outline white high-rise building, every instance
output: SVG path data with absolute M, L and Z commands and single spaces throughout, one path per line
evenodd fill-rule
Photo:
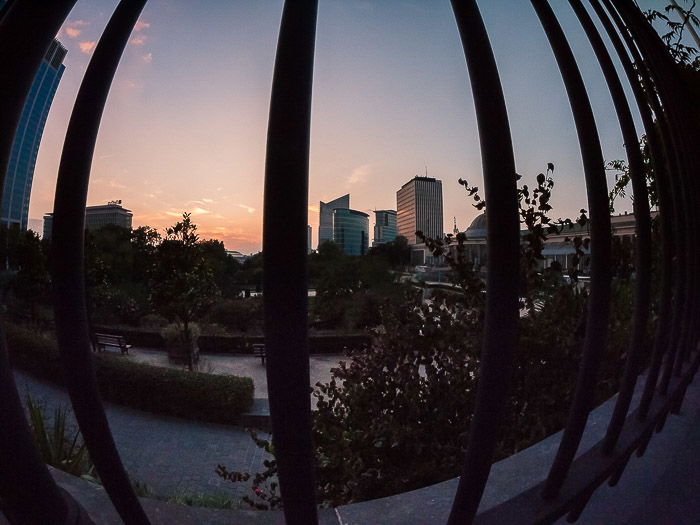
M 416 231 L 420 231 L 428 237 L 435 239 L 443 237 L 443 212 L 442 185 L 441 181 L 434 178 L 416 176 L 401 187 L 397 192 L 397 235 L 405 237 L 410 245 L 416 245 L 421 244 L 421 240 L 416 236 Z

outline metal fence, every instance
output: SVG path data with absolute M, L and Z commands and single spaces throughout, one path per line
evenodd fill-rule
M 609 88 L 624 139 L 634 194 L 636 271 L 634 321 L 620 393 L 604 440 L 574 460 L 594 397 L 597 373 L 605 347 L 611 291 L 611 234 L 603 156 L 587 93 L 566 37 L 546 0 L 531 0 L 554 53 L 569 98 L 582 155 L 591 225 L 591 283 L 583 354 L 569 417 L 547 480 L 537 486 L 477 516 L 477 510 L 491 466 L 512 367 L 518 323 L 518 285 L 516 272 L 519 248 L 516 173 L 508 120 L 499 75 L 483 21 L 474 0 L 452 0 L 469 72 L 478 122 L 487 202 L 488 259 L 500 263 L 488 265 L 485 331 L 476 407 L 460 481 L 449 518 L 449 524 L 477 523 L 548 522 L 567 514 L 572 521 L 578 517 L 594 490 L 607 480 L 614 486 L 633 452 L 642 455 L 655 430 L 660 431 L 668 415 L 679 411 L 686 389 L 698 367 L 698 240 L 700 215 L 697 210 L 700 127 L 686 107 L 692 99 L 662 41 L 631 0 L 589 0 L 590 10 L 579 0 L 569 0 L 595 52 Z M 310 410 L 307 329 L 306 251 L 310 117 L 317 0 L 286 0 L 284 7 L 274 72 L 267 142 L 263 251 L 266 348 L 270 408 L 286 522 L 317 523 Z M 124 522 L 149 523 L 131 487 L 112 438 L 97 388 L 91 355 L 83 273 L 84 214 L 92 156 L 103 109 L 118 62 L 146 0 L 121 0 L 95 49 L 73 109 L 59 169 L 54 214 L 52 267 L 57 333 L 66 382 L 79 426 L 103 484 Z M 10 368 L 4 338 L 0 338 L 0 499 L 5 516 L 13 523 L 92 523 L 78 503 L 56 485 L 35 449 Z M 0 12 L 0 185 L 5 179 L 12 140 L 26 96 L 42 57 L 72 7 L 75 0 L 10 0 Z M 594 12 L 623 68 L 644 126 L 657 179 L 663 251 L 662 288 L 656 333 L 651 357 L 642 355 L 650 309 L 651 231 L 643 161 L 637 145 L 638 135 L 616 68 L 589 12 Z M 641 404 L 630 413 L 632 392 L 645 361 L 649 361 Z

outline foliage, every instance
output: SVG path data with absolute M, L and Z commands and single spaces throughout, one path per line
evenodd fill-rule
M 397 236 L 395 240 L 377 245 L 369 248 L 368 255 L 372 257 L 378 257 L 383 259 L 394 269 L 402 269 L 410 264 L 410 247 L 406 238 L 402 236 Z
M 216 302 L 209 310 L 206 318 L 208 322 L 222 325 L 230 331 L 246 333 L 260 333 L 262 329 L 263 319 L 263 307 L 262 298 L 258 297 L 250 297 L 242 299 L 222 299 Z
M 447 295 L 429 304 L 417 304 L 416 297 L 406 297 L 403 307 L 383 311 L 383 323 L 370 350 L 353 355 L 351 360 L 334 369 L 329 384 L 316 384 L 317 411 L 314 415 L 314 438 L 318 463 L 319 490 L 322 499 L 332 505 L 374 498 L 423 486 L 455 474 L 463 452 L 462 446 L 471 416 L 471 392 L 478 362 L 476 354 L 478 338 L 474 332 L 478 324 L 468 310 L 456 302 L 454 295 Z M 457 390 L 464 395 L 455 396 Z
M 330 241 L 326 241 L 319 246 L 318 250 L 309 256 L 309 276 L 316 290 L 316 295 L 311 302 L 312 326 L 319 328 L 345 328 L 351 330 L 376 326 L 379 319 L 378 313 L 382 302 L 401 294 L 402 286 L 395 282 L 395 275 L 391 270 L 390 260 L 380 255 L 358 257 L 344 254 L 338 245 Z
M 176 417 L 225 424 L 237 424 L 240 415 L 251 407 L 254 390 L 251 378 L 226 375 L 212 375 L 152 366 L 133 362 L 120 356 L 93 353 L 94 364 L 100 393 L 105 400 L 133 408 Z M 6 333 L 8 349 L 12 365 L 52 382 L 63 384 L 63 374 L 55 340 L 6 322 L 3 327 Z
M 168 502 L 193 507 L 221 509 L 229 509 L 234 508 L 234 502 L 228 495 L 217 493 L 211 494 L 196 492 L 181 491 L 166 499 Z
M 155 310 L 165 317 L 180 324 L 185 339 L 191 339 L 190 323 L 204 312 L 207 307 L 211 305 L 219 293 L 212 270 L 206 259 L 196 231 L 197 227 L 191 221 L 190 214 L 184 213 L 182 220 L 166 230 L 166 238 L 156 248 L 157 264 L 151 269 L 150 280 L 151 302 Z
M 30 428 L 42 458 L 45 463 L 75 476 L 94 476 L 94 466 L 91 461 L 86 447 L 78 429 L 71 430 L 69 423 L 69 409 L 62 407 L 55 408 L 50 419 L 46 414 L 45 407 L 34 400 L 27 394 L 26 401 L 29 418 Z
M 281 497 L 278 491 L 279 487 L 276 478 L 278 472 L 276 459 L 274 457 L 274 446 L 270 440 L 259 438 L 256 432 L 251 429 L 247 429 L 251 437 L 257 447 L 263 450 L 269 455 L 273 456 L 273 459 L 266 459 L 262 462 L 265 469 L 263 472 L 254 474 L 251 489 L 255 499 L 247 495 L 243 496 L 242 501 L 254 508 L 260 510 L 267 510 L 281 508 Z M 250 473 L 238 471 L 229 471 L 224 465 L 218 464 L 215 471 L 222 479 L 236 483 L 249 481 L 251 477 Z
M 629 168 L 627 161 L 623 160 L 614 160 L 607 163 L 607 169 L 615 171 L 615 183 L 612 187 L 609 193 L 609 198 L 610 212 L 614 213 L 614 203 L 619 198 L 626 198 L 628 189 L 631 184 Z M 639 142 L 640 149 L 644 165 L 644 172 L 649 198 L 649 204 L 652 208 L 658 205 L 658 197 L 656 183 L 656 179 L 651 158 L 648 141 L 646 135 L 642 135 Z
M 202 332 L 198 324 L 194 323 L 190 323 L 189 328 L 189 334 L 186 336 L 183 332 L 181 327 L 177 324 L 171 323 L 162 328 L 160 331 L 161 336 L 162 336 L 166 346 L 170 343 L 196 342 Z
M 661 37 L 675 62 L 680 65 L 696 70 L 700 70 L 700 57 L 697 49 L 683 44 L 684 33 L 685 29 L 688 24 L 700 25 L 700 20 L 697 15 L 693 12 L 696 6 L 696 0 L 692 0 L 691 6 L 686 7 L 679 5 L 669 4 L 664 7 L 663 11 L 655 10 L 650 10 L 645 13 L 647 18 L 650 22 L 659 21 L 665 24 L 666 33 L 662 33 Z M 675 21 L 670 16 L 674 12 L 682 21 Z

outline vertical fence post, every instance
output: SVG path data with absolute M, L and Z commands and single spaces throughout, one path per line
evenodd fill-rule
M 284 5 L 274 70 L 267 139 L 263 231 L 265 337 L 268 360 L 267 373 L 273 440 L 277 457 L 280 488 L 286 521 L 289 525 L 317 523 L 311 430 L 309 362 L 307 331 L 307 263 L 308 179 L 311 103 L 317 0 L 287 0 Z

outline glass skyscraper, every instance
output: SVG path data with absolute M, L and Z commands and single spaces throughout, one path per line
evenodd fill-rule
M 335 209 L 340 208 L 348 209 L 350 205 L 350 195 L 346 194 L 327 203 L 320 201 L 319 214 L 318 245 L 325 241 L 332 241 L 334 236 L 333 225 L 333 214 Z
M 397 235 L 397 214 L 395 210 L 375 210 L 375 215 L 374 240 L 373 246 L 394 241 Z
M 369 215 L 359 211 L 349 209 L 337 208 L 333 212 L 333 241 L 340 246 L 345 254 L 352 255 L 363 255 L 367 254 L 369 242 L 368 231 L 369 233 Z
M 8 171 L 5 178 L 0 219 L 6 226 L 17 225 L 22 229 L 27 229 L 29 203 L 36 160 L 45 123 L 59 82 L 65 68 L 62 63 L 67 50 L 55 39 L 50 46 L 36 74 L 24 106 L 14 138 L 8 165 Z

